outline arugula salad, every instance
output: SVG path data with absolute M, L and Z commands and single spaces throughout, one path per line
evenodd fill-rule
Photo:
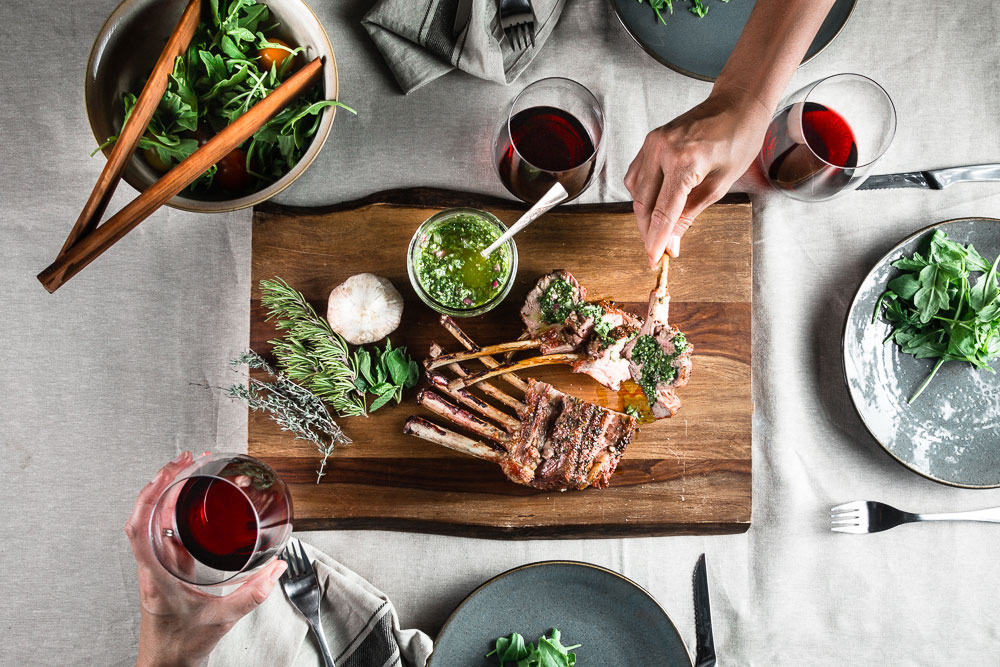
M 279 24 L 273 20 L 267 6 L 254 0 L 207 0 L 202 19 L 186 52 L 176 59 L 166 90 L 138 147 L 147 163 L 157 171 L 165 172 L 193 153 L 199 146 L 238 118 L 281 84 L 296 67 L 297 55 L 304 51 L 301 46 L 291 46 L 273 36 Z M 337 106 L 356 114 L 353 109 L 333 100 L 321 100 L 319 85 L 304 94 L 277 114 L 247 141 L 210 168 L 188 187 L 187 192 L 223 192 L 244 194 L 266 187 L 286 174 L 301 158 L 316 132 L 325 108 Z M 126 121 L 136 105 L 137 94 L 127 92 L 123 97 Z M 118 136 L 111 136 L 97 150 L 115 142 Z
M 873 324 L 880 313 L 892 328 L 884 342 L 891 340 L 899 346 L 901 351 L 918 359 L 930 358 L 938 360 L 929 375 L 910 399 L 910 404 L 924 391 L 942 365 L 949 361 L 963 361 L 973 364 L 976 368 L 994 372 L 988 363 L 1000 355 L 1000 288 L 998 284 L 999 257 L 990 262 L 983 258 L 972 245 L 962 245 L 949 239 L 943 231 L 935 230 L 928 241 L 924 254 L 918 252 L 891 263 L 902 273 L 887 284 L 887 288 L 876 304 L 872 319 Z M 974 272 L 980 274 L 973 285 L 971 277 Z
M 669 14 L 673 14 L 673 0 L 648 0 L 648 3 L 661 23 L 667 24 L 662 14 L 662 10 L 666 9 Z M 704 18 L 710 9 L 704 4 L 704 0 L 690 0 L 691 5 L 687 10 L 700 18 Z M 729 0 L 720 0 L 728 4 Z M 637 0 L 641 5 L 644 0 Z
M 550 637 L 541 636 L 536 644 L 526 643 L 523 637 L 519 633 L 515 632 L 508 637 L 501 637 L 496 640 L 494 650 L 487 654 L 486 657 L 496 657 L 499 667 L 512 664 L 518 667 L 574 667 L 577 661 L 576 656 L 572 651 L 582 645 L 562 646 L 560 630 L 553 628 Z

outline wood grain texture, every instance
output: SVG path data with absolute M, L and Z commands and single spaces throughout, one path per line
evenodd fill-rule
M 415 404 L 412 393 L 402 405 L 383 408 L 370 417 L 338 420 L 354 443 L 335 452 L 322 483 L 315 484 L 316 452 L 279 430 L 264 414 L 250 413 L 248 452 L 274 466 L 292 488 L 297 529 L 371 528 L 510 538 L 594 537 L 743 532 L 751 520 L 751 208 L 746 196 L 734 195 L 707 209 L 685 237 L 681 257 L 670 262 L 671 319 L 695 345 L 691 382 L 679 392 L 684 405 L 675 418 L 641 426 L 608 489 L 552 493 L 519 486 L 506 480 L 498 467 L 403 434 L 401 425 L 411 413 L 442 422 Z M 351 275 L 367 271 L 390 278 L 406 300 L 402 326 L 392 335 L 393 345 L 406 345 L 415 358 L 423 360 L 432 341 L 451 351 L 461 347 L 438 323 L 436 314 L 420 302 L 409 285 L 404 259 L 415 227 L 441 207 L 465 205 L 486 209 L 510 225 L 524 208 L 514 202 L 460 193 L 422 189 L 381 193 L 360 201 L 317 209 L 265 205 L 255 209 L 253 231 L 250 347 L 268 355 L 268 340 L 277 335 L 260 306 L 259 280 L 279 276 L 304 294 L 322 314 L 330 290 Z M 488 315 L 458 322 L 481 345 L 515 340 L 522 330 L 517 311 L 537 277 L 555 268 L 569 269 L 588 289 L 588 296 L 613 298 L 635 314 L 644 314 L 648 295 L 656 280 L 639 243 L 630 204 L 562 206 L 517 236 L 520 270 L 508 300 Z M 621 410 L 626 399 L 563 367 L 533 368 L 530 375 L 587 400 Z

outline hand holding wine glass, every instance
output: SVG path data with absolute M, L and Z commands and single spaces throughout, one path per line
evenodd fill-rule
M 185 452 L 161 469 L 150 483 L 140 492 L 125 528 L 137 564 L 141 610 L 141 625 L 137 665 L 200 665 L 221 638 L 238 620 L 262 603 L 268 596 L 285 568 L 285 562 L 276 560 L 251 576 L 236 590 L 224 596 L 214 596 L 176 578 L 163 567 L 154 555 L 148 532 L 150 517 L 160 496 L 193 461 L 192 454 Z

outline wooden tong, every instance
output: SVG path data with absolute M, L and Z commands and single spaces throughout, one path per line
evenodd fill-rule
M 55 261 L 36 277 L 51 294 L 98 257 L 162 205 L 194 181 L 212 165 L 243 143 L 291 101 L 310 87 L 323 68 L 323 61 L 318 57 L 299 70 L 276 89 L 167 173 L 130 203 L 100 226 L 96 224 L 107 205 L 129 160 L 148 124 L 167 86 L 167 77 L 172 72 L 174 59 L 186 49 L 199 22 L 201 0 L 191 0 L 167 43 L 129 118 L 87 203 Z

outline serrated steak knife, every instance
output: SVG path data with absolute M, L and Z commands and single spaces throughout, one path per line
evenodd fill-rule
M 696 636 L 696 655 L 694 667 L 716 667 L 716 657 L 712 627 L 710 604 L 705 554 L 702 554 L 698 559 L 694 573 L 694 601 Z
M 862 190 L 896 188 L 919 188 L 939 190 L 957 182 L 986 181 L 1000 181 L 1000 164 L 984 164 L 922 171 L 871 176 L 856 189 Z

